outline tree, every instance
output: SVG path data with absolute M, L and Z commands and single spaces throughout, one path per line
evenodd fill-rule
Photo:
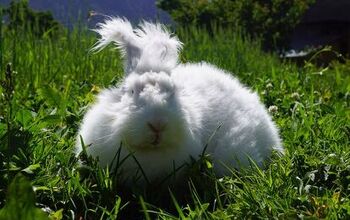
M 215 24 L 227 28 L 241 26 L 249 35 L 261 38 L 265 49 L 282 49 L 288 46 L 289 37 L 294 27 L 299 23 L 302 16 L 309 7 L 316 0 L 291 0 L 287 1 L 283 0 L 158 0 L 157 5 L 162 9 L 169 12 L 173 19 L 179 24 L 183 26 L 190 25 L 204 26 L 210 30 L 211 25 Z
M 28 0 L 24 0 L 16 1 L 15 0 L 10 3 L 9 7 L 4 10 L 3 13 L 8 16 L 8 22 L 7 27 L 9 30 L 13 30 L 17 31 L 19 30 L 30 31 L 36 35 L 42 36 L 42 35 L 51 33 L 56 31 L 60 29 L 61 27 L 60 23 L 55 20 L 50 12 L 36 12 L 29 8 Z

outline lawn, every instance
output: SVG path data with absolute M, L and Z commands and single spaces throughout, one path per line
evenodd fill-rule
M 178 37 L 185 43 L 181 58 L 182 62 L 193 62 L 204 61 L 212 63 L 231 72 L 245 84 L 257 92 L 268 109 L 274 109 L 271 113 L 280 130 L 286 152 L 284 157 L 275 156 L 265 171 L 255 168 L 239 171 L 232 171 L 232 175 L 215 179 L 206 160 L 194 162 L 191 180 L 182 189 L 150 186 L 143 190 L 135 188 L 127 189 L 119 185 L 112 171 L 97 166 L 96 161 L 89 159 L 86 167 L 81 169 L 73 152 L 76 134 L 85 112 L 101 89 L 116 84 L 123 76 L 123 66 L 118 52 L 111 47 L 97 54 L 88 52 L 96 40 L 96 36 L 82 27 L 52 37 L 36 37 L 32 33 L 16 32 L 2 32 L 0 52 L 1 78 L 4 83 L 0 90 L 2 95 L 0 105 L 0 209 L 0 219 L 7 219 L 7 214 L 18 220 L 29 213 L 33 213 L 43 219 L 48 215 L 53 219 L 228 219 L 258 218 L 271 219 L 316 219 L 320 218 L 341 219 L 350 219 L 350 62 L 332 63 L 327 67 L 315 67 L 311 60 L 301 67 L 279 60 L 276 55 L 262 52 L 259 43 L 234 31 L 215 30 L 211 35 L 202 30 L 194 28 L 177 30 Z M 7 65 L 12 62 L 11 71 Z

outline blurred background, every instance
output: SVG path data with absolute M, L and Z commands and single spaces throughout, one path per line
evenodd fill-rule
M 49 0 L 45 1 L 41 0 L 0 0 L 0 5 L 3 10 L 5 24 L 9 23 L 13 26 L 18 26 L 36 19 L 46 20 L 46 22 L 41 21 L 42 25 L 52 18 L 64 27 L 71 28 L 76 24 L 85 25 L 90 28 L 103 19 L 104 15 L 113 16 L 123 16 L 136 23 L 142 19 L 157 21 L 167 24 L 186 26 L 190 25 L 203 26 L 210 30 L 214 26 L 234 28 L 240 25 L 250 36 L 262 38 L 264 49 L 277 51 L 285 57 L 303 57 L 309 52 L 317 48 L 328 45 L 343 55 L 349 54 L 350 48 L 349 42 L 350 24 L 350 0 L 294 0 L 290 1 L 234 0 L 199 0 L 195 1 L 185 0 L 141 0 L 125 1 L 119 0 L 115 1 L 103 0 L 98 1 L 88 0 Z M 19 11 L 25 12 L 21 18 L 15 18 Z

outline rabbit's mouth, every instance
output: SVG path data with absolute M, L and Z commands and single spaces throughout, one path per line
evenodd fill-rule
M 149 141 L 145 141 L 147 142 L 143 145 L 139 147 L 141 148 L 144 149 L 153 149 L 160 148 L 161 146 L 162 141 L 160 140 L 162 140 L 161 135 L 160 133 L 156 133 L 150 136 L 152 137 L 150 137 Z
M 153 137 L 153 139 L 151 143 L 152 145 L 156 147 L 158 144 L 159 146 L 159 144 L 161 140 L 161 133 L 155 133 Z
M 162 141 L 161 134 L 159 133 L 155 133 L 150 136 L 148 140 L 146 140 L 142 143 L 138 144 L 132 146 L 132 148 L 137 149 L 143 151 L 147 150 L 146 151 L 154 149 L 159 149 L 161 146 L 161 139 Z
M 162 138 L 162 134 L 166 127 L 166 123 L 162 121 L 157 121 L 152 123 L 148 122 L 147 125 L 148 127 L 151 132 L 151 139 L 150 144 L 156 147 L 160 144 Z

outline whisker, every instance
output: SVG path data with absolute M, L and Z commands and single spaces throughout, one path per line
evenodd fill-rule
M 105 135 L 98 138 L 95 139 L 97 140 L 102 140 L 106 138 L 110 137 L 114 135 L 114 133 L 110 133 L 110 134 Z

